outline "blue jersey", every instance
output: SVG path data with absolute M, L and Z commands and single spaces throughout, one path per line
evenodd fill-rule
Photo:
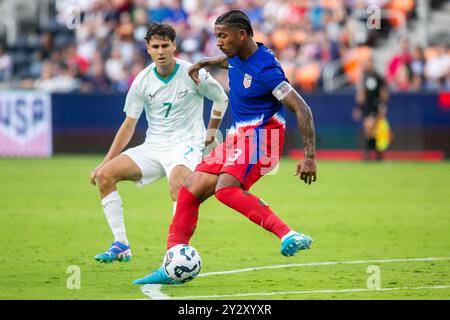
M 247 59 L 243 60 L 237 56 L 228 59 L 228 72 L 230 92 L 229 99 L 234 122 L 232 128 L 264 126 L 271 118 L 276 117 L 279 122 L 285 124 L 284 113 L 282 105 L 273 94 L 274 89 L 283 82 L 288 82 L 280 64 L 275 57 L 272 51 L 261 43 L 257 43 L 259 48 Z

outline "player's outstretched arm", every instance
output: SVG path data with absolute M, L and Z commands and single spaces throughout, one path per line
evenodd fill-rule
M 137 122 L 137 119 L 132 118 L 127 116 L 119 129 L 116 134 L 112 144 L 107 154 L 102 162 L 91 172 L 90 177 L 90 181 L 92 185 L 96 186 L 96 179 L 99 169 L 109 161 L 118 155 L 127 145 L 130 141 L 134 133 Z
M 317 180 L 317 173 L 315 157 L 316 141 L 315 129 L 312 112 L 310 108 L 300 95 L 293 88 L 281 101 L 284 106 L 285 106 L 296 115 L 298 125 L 304 145 L 304 159 L 298 163 L 295 175 L 300 175 L 300 179 L 309 184 Z
M 225 55 L 219 55 L 221 56 L 210 57 L 206 57 L 194 64 L 189 68 L 188 73 L 194 82 L 198 85 L 200 84 L 199 71 L 201 69 L 208 66 L 213 66 L 225 69 L 228 69 L 228 63 L 227 56 Z

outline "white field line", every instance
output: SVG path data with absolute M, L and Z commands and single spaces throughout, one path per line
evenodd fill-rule
M 214 298 L 239 297 L 252 296 L 264 296 L 281 295 L 300 294 L 323 293 L 341 293 L 354 292 L 377 291 L 411 290 L 426 289 L 443 289 L 450 288 L 450 285 L 422 287 L 385 288 L 377 289 L 379 290 L 367 289 L 353 289 L 331 290 L 294 291 L 290 292 L 270 292 L 248 293 L 229 295 L 213 295 L 197 296 L 175 297 L 171 297 L 160 292 L 162 285 L 149 284 L 141 287 L 141 291 L 150 298 L 156 300 L 179 299 L 191 299 Z M 340 261 L 328 262 L 316 262 L 296 264 L 289 264 L 268 266 L 256 267 L 233 270 L 206 273 L 200 274 L 199 277 L 223 275 L 261 270 L 297 267 L 320 266 L 344 264 L 357 264 L 380 263 L 407 262 L 430 261 L 449 261 L 450 257 L 433 257 L 429 258 L 415 258 L 393 259 L 367 260 Z
M 312 294 L 327 293 L 343 293 L 362 292 L 366 292 L 370 291 L 374 292 L 391 291 L 408 290 L 431 289 L 450 289 L 450 285 L 440 285 L 436 286 L 431 286 L 409 287 L 387 288 L 374 289 L 362 288 L 351 289 L 331 290 L 321 290 L 299 291 L 277 292 L 265 292 L 245 293 L 237 294 L 215 295 L 192 296 L 172 297 L 168 296 L 163 300 L 181 300 L 196 299 L 219 298 L 248 297 L 251 296 L 264 296 L 287 295 Z M 152 299 L 157 299 L 153 297 Z
M 150 297 L 151 299 L 156 300 L 163 300 L 170 299 L 171 297 L 165 294 L 164 294 L 160 291 L 162 286 L 161 284 L 154 284 L 150 285 L 146 285 L 142 286 L 141 291 L 146 295 Z
M 406 262 L 423 261 L 435 261 L 450 260 L 450 257 L 446 257 L 442 258 L 417 258 L 395 259 L 371 260 L 340 261 L 332 262 L 316 262 L 296 264 L 289 264 L 268 266 L 256 267 L 225 271 L 213 272 L 204 273 L 197 276 L 199 277 L 239 273 L 246 272 L 261 270 L 269 269 L 273 269 L 295 267 L 320 266 L 328 265 L 349 264 L 356 264 L 379 263 Z

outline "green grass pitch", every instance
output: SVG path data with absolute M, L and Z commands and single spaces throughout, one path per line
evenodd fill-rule
M 201 206 L 199 224 L 191 244 L 199 250 L 203 261 L 202 273 L 287 264 L 314 264 L 298 267 L 259 270 L 239 273 L 200 277 L 182 286 L 162 286 L 162 293 L 171 297 L 203 296 L 215 299 L 450 299 L 450 260 L 376 262 L 318 265 L 313 263 L 347 261 L 424 258 L 450 258 L 450 163 L 387 162 L 383 163 L 331 162 L 318 161 L 318 182 L 308 187 L 293 175 L 296 162 L 283 159 L 278 174 L 265 177 L 250 190 L 262 198 L 292 227 L 313 237 L 315 241 L 312 248 L 288 259 L 280 255 L 278 239 L 212 198 Z M 132 263 L 97 264 L 93 259 L 94 255 L 108 248 L 113 239 L 100 206 L 97 189 L 89 185 L 88 177 L 90 172 L 101 160 L 100 156 L 57 156 L 49 160 L 0 159 L 0 235 L 3 257 L 0 267 L 0 299 L 136 299 L 149 298 L 131 281 L 160 266 L 165 248 L 166 236 L 171 217 L 171 204 L 165 179 L 141 189 L 130 182 L 119 183 L 119 189 L 124 203 L 126 227 L 134 256 Z M 373 275 L 367 272 L 370 265 L 378 266 L 381 290 L 368 290 L 367 279 Z M 66 284 L 73 274 L 67 273 L 69 266 L 79 266 L 81 289 L 69 289 Z

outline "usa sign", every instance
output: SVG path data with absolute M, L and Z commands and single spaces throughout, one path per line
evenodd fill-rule
M 0 157 L 50 157 L 52 154 L 52 128 L 51 105 L 51 99 L 50 95 L 46 93 L 27 91 L 0 91 Z

